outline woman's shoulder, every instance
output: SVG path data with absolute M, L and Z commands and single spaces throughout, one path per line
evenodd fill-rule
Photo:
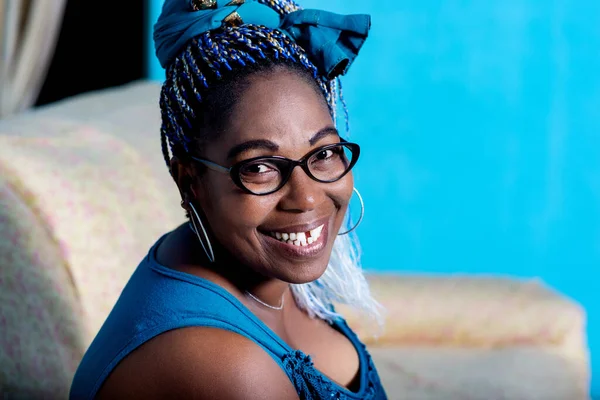
M 116 304 L 88 349 L 75 375 L 71 391 L 73 397 L 80 398 L 95 394 L 98 385 L 103 385 L 116 369 L 121 369 L 121 363 L 132 365 L 132 360 L 143 360 L 142 365 L 133 365 L 142 372 L 157 373 L 157 363 L 152 356 L 153 352 L 166 358 L 153 343 L 165 343 L 166 349 L 184 349 L 199 337 L 206 341 L 215 337 L 227 345 L 231 352 L 243 351 L 249 347 L 232 346 L 226 339 L 233 334 L 238 343 L 255 342 L 267 347 L 270 352 L 279 351 L 278 343 L 270 338 L 263 328 L 232 294 L 223 288 L 205 279 L 168 268 L 156 262 L 151 252 L 141 263 L 121 294 Z M 206 367 L 218 368 L 219 364 L 210 361 Z M 199 346 L 208 355 L 206 344 Z M 223 345 L 217 345 L 217 349 L 223 354 Z M 176 355 L 185 355 L 185 351 L 181 350 Z M 139 357 L 149 354 L 149 359 Z M 143 387 L 151 387 L 146 381 Z M 197 353 L 190 352 L 189 357 Z
M 98 393 L 97 399 L 126 397 L 152 399 L 165 398 L 184 398 L 191 397 L 201 399 L 223 398 L 234 399 L 298 399 L 297 392 L 285 373 L 269 354 L 252 340 L 233 332 L 216 328 L 200 327 L 189 327 L 166 332 L 150 340 L 129 355 L 115 368 Z

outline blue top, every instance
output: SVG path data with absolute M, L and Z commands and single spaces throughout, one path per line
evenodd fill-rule
M 387 398 L 374 365 L 365 347 L 342 319 L 334 321 L 333 326 L 350 340 L 358 352 L 360 363 L 360 387 L 358 392 L 353 392 L 337 384 L 314 368 L 310 356 L 291 348 L 229 292 L 208 280 L 162 266 L 156 261 L 155 250 L 166 235 L 154 245 L 133 274 L 112 311 L 84 356 L 75 375 L 70 394 L 70 399 L 93 399 L 100 387 L 117 364 L 135 349 L 154 337 L 172 329 L 194 326 L 214 327 L 233 331 L 254 341 L 270 354 L 286 373 L 295 387 L 301 399 L 370 399 L 383 400 Z

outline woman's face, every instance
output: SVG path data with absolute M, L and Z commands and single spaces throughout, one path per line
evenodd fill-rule
M 238 261 L 264 276 L 292 283 L 305 283 L 320 278 L 327 266 L 334 241 L 341 226 L 353 190 L 353 179 L 350 173 L 334 183 L 322 183 L 312 180 L 300 167 L 296 167 L 287 183 L 279 190 L 269 195 L 259 196 L 248 194 L 235 185 L 228 175 L 207 169 L 193 182 L 194 202 L 201 207 L 211 234 L 211 240 L 215 240 Z M 281 70 L 273 73 L 254 76 L 234 109 L 228 126 L 218 138 L 205 146 L 202 157 L 227 167 L 249 158 L 274 155 L 298 160 L 315 148 L 340 141 L 324 99 L 310 84 L 292 72 Z M 282 242 L 286 235 L 313 237 L 313 243 L 303 246 Z

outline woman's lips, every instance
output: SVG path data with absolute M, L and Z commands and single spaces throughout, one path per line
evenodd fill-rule
M 301 258 L 314 257 L 320 254 L 326 246 L 328 240 L 329 226 L 329 221 L 325 222 L 313 227 L 312 226 L 317 224 L 311 224 L 304 226 L 298 226 L 298 228 L 312 228 L 305 231 L 289 232 L 269 231 L 269 233 L 261 232 L 268 246 L 288 257 L 295 258 Z M 319 233 L 315 240 L 309 243 L 309 237 L 315 237 L 310 235 L 305 238 L 306 245 L 297 242 L 303 238 L 298 239 L 297 236 L 292 240 L 289 238 L 283 242 L 283 234 L 287 234 L 288 236 L 292 233 L 296 234 L 301 233 L 306 234 L 307 232 L 312 234 L 315 230 Z M 280 239 L 277 238 L 277 232 L 282 238 Z M 293 243 L 287 243 L 291 240 Z

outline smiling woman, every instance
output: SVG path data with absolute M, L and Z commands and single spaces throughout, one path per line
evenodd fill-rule
M 178 187 L 189 222 L 162 236 L 140 264 L 81 363 L 71 388 L 71 398 L 167 398 L 178 397 L 240 399 L 386 399 L 372 360 L 362 344 L 333 307 L 334 303 L 349 304 L 378 323 L 378 305 L 371 297 L 356 255 L 357 245 L 343 222 L 354 188 L 351 170 L 361 154 L 359 145 L 342 139 L 335 126 L 339 86 L 337 77 L 348 69 L 367 35 L 370 21 L 366 15 L 343 16 L 315 10 L 302 11 L 293 1 L 199 1 L 167 0 L 155 29 L 156 52 L 167 73 L 160 99 L 162 115 L 161 139 L 164 158 Z

